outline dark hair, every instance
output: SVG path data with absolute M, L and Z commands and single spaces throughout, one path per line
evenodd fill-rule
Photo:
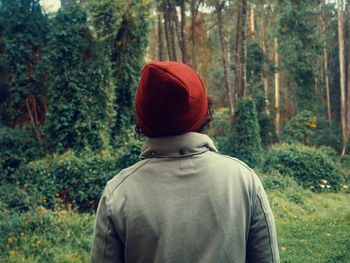
M 202 125 L 197 132 L 202 133 L 206 130 L 210 128 L 210 125 L 213 119 L 214 105 L 214 98 L 211 96 L 207 96 L 208 108 L 207 114 L 205 119 Z M 142 129 L 136 124 L 135 130 L 136 138 L 140 140 L 143 140 L 148 137 L 143 133 Z

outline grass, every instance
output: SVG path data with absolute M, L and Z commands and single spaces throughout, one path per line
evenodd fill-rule
M 350 262 L 350 193 L 314 193 L 300 189 L 290 188 L 291 189 L 267 191 L 275 215 L 281 261 L 287 263 L 310 262 Z M 89 262 L 90 245 L 93 232 L 94 215 L 77 213 L 73 211 L 59 210 L 53 211 L 40 208 L 31 211 L 19 213 L 7 210 L 0 204 L 0 262 Z
M 94 216 L 87 214 L 80 214 L 76 212 L 64 210 L 58 211 L 54 211 L 37 208 L 36 210 L 23 213 L 12 213 L 7 210 L 1 211 L 0 218 L 0 253 L 2 256 L 0 262 L 81 262 L 89 262 L 89 257 L 93 230 Z
M 316 194 L 304 190 L 300 191 L 289 189 L 286 191 L 272 191 L 268 192 L 271 205 L 275 215 L 281 261 L 287 263 L 302 263 L 306 262 L 310 263 L 329 262 L 350 262 L 350 195 L 347 193 L 322 193 Z

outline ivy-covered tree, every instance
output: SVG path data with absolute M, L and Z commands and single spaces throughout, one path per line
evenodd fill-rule
M 148 37 L 150 17 L 151 1 L 146 0 L 140 1 L 134 0 L 130 1 L 120 0 L 106 0 L 104 1 L 92 1 L 89 7 L 92 16 L 94 28 L 97 35 L 104 45 L 104 54 L 107 58 L 111 66 L 112 79 L 111 80 L 114 91 L 114 109 L 116 113 L 113 121 L 112 130 L 112 136 L 114 137 L 121 134 L 121 130 L 125 127 L 129 127 L 134 121 L 134 115 L 133 98 L 136 91 L 146 49 L 148 42 Z
M 224 153 L 235 157 L 247 163 L 249 166 L 254 167 L 259 164 L 259 158 L 262 151 L 261 145 L 260 130 L 255 105 L 252 99 L 248 97 L 243 97 L 238 99 L 236 104 L 231 131 L 226 134 L 226 138 L 222 138 L 218 140 L 219 144 L 219 149 Z
M 48 120 L 46 124 L 46 132 L 48 140 L 54 150 L 63 150 L 67 148 L 72 148 L 81 149 L 88 146 L 94 149 L 100 147 L 102 143 L 102 137 L 111 113 L 107 114 L 108 94 L 109 89 L 108 70 L 105 66 L 97 45 L 90 30 L 86 12 L 80 5 L 72 3 L 60 9 L 52 21 L 51 27 L 52 31 L 50 37 L 50 49 L 51 83 L 48 89 Z
M 315 88 L 315 82 L 319 68 L 317 60 L 321 52 L 321 47 L 319 33 L 317 25 L 317 14 L 315 11 L 315 1 L 311 0 L 281 0 L 279 4 L 280 14 L 278 21 L 278 31 L 277 35 L 279 44 L 278 49 L 281 61 L 281 68 L 287 72 L 286 76 L 288 76 L 290 84 L 290 88 L 294 88 L 294 97 L 299 110 L 310 110 L 315 112 L 319 103 L 317 94 Z
M 0 122 L 13 127 L 18 126 L 22 127 L 26 122 L 31 122 L 37 127 L 44 123 L 47 108 L 46 94 L 47 72 L 47 66 L 45 58 L 45 49 L 48 39 L 48 33 L 49 29 L 48 18 L 42 13 L 39 0 L 0 0 L 0 93 L 1 97 L 0 102 Z M 35 129 L 38 139 L 40 139 L 40 135 L 37 129 Z

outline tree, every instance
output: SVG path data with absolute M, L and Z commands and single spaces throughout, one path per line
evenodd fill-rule
M 254 167 L 259 164 L 260 154 L 262 149 L 261 146 L 261 139 L 259 134 L 260 130 L 255 105 L 252 99 L 248 97 L 243 97 L 238 99 L 236 104 L 235 111 L 235 116 L 233 125 L 233 129 L 227 134 L 227 138 L 218 139 L 220 148 L 224 154 L 227 154 L 236 157 L 241 160 L 247 163 L 249 166 Z
M 1 81 L 0 86 L 0 92 L 3 96 L 0 101 L 1 115 L 1 122 L 12 127 L 18 126 L 21 127 L 27 123 L 31 124 L 36 134 L 38 140 L 41 136 L 38 127 L 44 123 L 47 110 L 47 100 L 46 91 L 47 75 L 46 52 L 45 48 L 47 44 L 49 27 L 48 18 L 41 11 L 39 0 L 8 0 L 0 2 L 0 37 L 2 43 L 0 49 L 0 66 L 1 70 L 0 77 Z
M 107 97 L 109 85 L 108 74 L 103 56 L 89 29 L 86 11 L 78 4 L 73 3 L 66 5 L 58 11 L 51 23 L 51 27 L 49 47 L 50 53 L 49 57 L 50 69 L 50 84 L 48 88 L 48 111 L 47 115 L 48 119 L 45 123 L 45 138 L 52 151 L 62 152 L 69 148 L 74 148 L 77 150 L 83 150 L 86 146 L 96 150 L 102 146 L 102 137 L 104 130 L 108 130 L 107 124 L 108 120 L 107 107 L 109 98 Z
M 319 103 L 317 94 L 315 88 L 315 82 L 319 68 L 317 61 L 321 53 L 321 49 L 320 40 L 316 18 L 317 14 L 314 9 L 314 0 L 282 0 L 279 5 L 279 9 L 281 13 L 278 22 L 278 53 L 280 54 L 281 66 L 288 75 L 290 83 L 290 88 L 294 88 L 294 97 L 299 110 L 307 109 L 315 112 L 318 108 Z
M 166 40 L 169 58 L 169 60 L 173 61 L 177 61 L 176 49 L 175 45 L 174 32 L 174 25 L 172 17 L 171 7 L 170 2 L 172 0 L 164 0 L 162 4 L 163 10 L 164 24 Z
M 131 1 L 127 4 L 124 0 L 114 0 L 98 1 L 98 0 L 91 3 L 89 7 L 92 17 L 93 27 L 98 38 L 101 42 L 101 47 L 103 56 L 110 68 L 111 76 L 109 81 L 112 86 L 113 94 L 108 95 L 113 98 L 113 105 L 115 114 L 111 127 L 111 134 L 113 138 L 117 140 L 119 135 L 124 134 L 124 130 L 136 122 L 134 115 L 133 99 L 136 91 L 141 69 L 144 63 L 143 60 L 148 42 L 148 36 L 150 21 L 150 13 L 151 5 L 150 1 L 139 1 L 135 0 Z
M 275 124 L 276 128 L 276 132 L 279 137 L 280 133 L 280 84 L 279 86 L 280 81 L 279 64 L 279 55 L 277 49 L 278 51 L 278 41 L 277 37 L 274 38 L 275 52 L 275 57 L 274 61 L 275 69 L 274 77 L 275 83 L 275 93 L 274 91 L 275 97 L 275 103 L 276 115 Z
M 343 141 L 343 149 L 341 154 L 339 158 L 339 162 L 345 153 L 348 141 L 348 137 L 346 117 L 346 87 L 345 80 L 346 76 L 345 69 L 344 43 L 344 26 L 345 22 L 344 17 L 344 7 L 343 2 L 342 0 L 338 0 L 337 2 L 338 6 L 338 35 L 339 57 L 340 80 L 341 111 L 341 122 Z
M 188 54 L 187 41 L 185 32 L 186 24 L 186 15 L 185 10 L 186 12 L 185 0 L 181 0 L 181 45 L 182 57 L 182 61 L 184 64 L 188 64 Z
M 230 115 L 233 116 L 234 106 L 234 105 L 231 86 L 230 82 L 229 61 L 228 56 L 227 45 L 225 39 L 223 26 L 222 12 L 224 7 L 226 3 L 226 1 L 221 1 L 223 2 L 217 2 L 216 5 L 217 21 L 218 19 L 219 36 L 221 45 L 222 55 L 222 60 L 224 69 L 225 83 L 226 92 L 228 97 Z
M 158 15 L 158 57 L 159 55 L 158 60 L 160 61 L 164 61 L 165 59 L 164 50 L 163 35 L 163 31 L 162 20 L 161 15 Z

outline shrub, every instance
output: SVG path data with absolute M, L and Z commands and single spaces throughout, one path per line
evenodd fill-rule
M 339 168 L 338 164 L 329 159 L 322 151 L 299 144 L 290 145 L 288 144 L 282 144 L 280 145 L 276 145 L 271 147 L 262 166 L 262 171 L 265 173 L 270 173 L 273 171 L 278 171 L 281 175 L 290 176 L 292 177 L 305 188 L 315 191 L 339 191 L 344 179 Z
M 250 98 L 246 97 L 238 99 L 236 106 L 235 114 L 233 118 L 233 127 L 232 131 L 228 131 L 225 137 L 218 137 L 217 140 L 219 145 L 219 149 L 222 153 L 230 155 L 236 157 L 244 162 L 246 162 L 249 166 L 254 167 L 258 165 L 261 151 L 261 147 L 260 130 L 258 122 L 257 115 L 254 102 Z
M 4 126 L 0 128 L 0 176 L 1 180 L 5 179 L 9 179 L 8 176 L 20 167 L 21 163 L 24 162 L 33 160 L 37 158 L 43 154 L 43 149 L 41 144 L 36 140 L 34 135 L 32 131 L 24 129 L 16 128 L 12 128 Z
M 60 155 L 49 155 L 45 158 L 37 161 L 32 162 L 22 167 L 14 175 L 17 179 L 12 183 L 11 187 L 5 186 L 4 195 L 1 199 L 11 207 L 15 207 L 24 210 L 34 206 L 41 205 L 48 208 L 53 208 L 59 205 L 72 206 L 82 211 L 87 211 L 91 209 L 96 209 L 101 194 L 107 182 L 117 174 L 122 169 L 131 165 L 137 161 L 140 153 L 141 142 L 134 140 L 130 140 L 130 142 L 126 143 L 116 151 L 104 150 L 99 153 L 90 152 L 88 151 L 76 153 L 70 150 Z M 11 191 L 5 191 L 11 188 Z
M 264 189 L 269 190 L 277 189 L 296 188 L 300 188 L 300 186 L 296 183 L 294 179 L 288 176 L 283 175 L 277 170 L 271 170 L 270 172 L 261 174 L 259 176 L 264 187 Z
M 322 152 L 322 153 L 328 157 L 334 162 L 336 162 L 338 158 L 336 150 L 330 146 L 328 146 L 323 145 L 317 149 Z

